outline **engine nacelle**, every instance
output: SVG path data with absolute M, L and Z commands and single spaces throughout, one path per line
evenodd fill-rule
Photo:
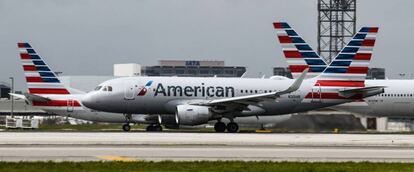
M 214 114 L 210 111 L 210 107 L 193 105 L 178 105 L 176 108 L 176 112 L 175 117 L 177 124 L 182 125 L 198 125 L 207 123 L 212 116 Z

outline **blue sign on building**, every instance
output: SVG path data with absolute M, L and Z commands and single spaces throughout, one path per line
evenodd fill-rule
M 185 65 L 188 66 L 200 66 L 200 61 L 185 61 Z

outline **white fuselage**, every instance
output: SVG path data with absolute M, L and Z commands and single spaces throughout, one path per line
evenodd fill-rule
M 81 101 L 86 107 L 103 111 L 119 113 L 160 114 L 174 114 L 176 110 L 176 105 L 196 103 L 201 101 L 221 99 L 281 91 L 287 89 L 295 80 L 281 80 L 246 78 L 209 78 L 187 77 L 130 77 L 126 78 L 119 78 L 103 82 L 100 86 L 105 87 L 110 86 L 112 91 L 105 91 L 101 90 L 91 92 Z M 309 93 L 319 89 L 314 87 L 316 80 L 312 79 L 308 79 L 303 82 L 299 90 L 282 96 L 272 101 L 264 101 L 253 105 L 249 105 L 247 110 L 239 112 L 234 112 L 233 116 L 272 115 L 278 115 L 299 112 L 331 106 L 352 101 L 351 99 L 322 99 L 318 97 L 313 98 L 309 97 Z M 141 94 L 143 89 L 145 93 Z
M 350 112 L 355 113 L 362 116 L 377 116 L 400 117 L 414 117 L 414 80 L 365 80 L 366 85 L 371 86 L 375 85 L 386 86 L 384 93 L 374 96 L 366 98 L 361 102 L 355 102 L 347 103 L 331 107 L 332 109 Z

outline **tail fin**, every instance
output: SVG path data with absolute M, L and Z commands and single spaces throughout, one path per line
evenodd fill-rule
M 33 94 L 71 94 L 64 86 L 56 76 L 56 75 L 48 66 L 43 60 L 34 50 L 29 43 L 17 43 L 20 53 L 23 69 L 25 74 L 26 82 L 28 90 L 28 93 Z
M 366 77 L 368 71 L 373 49 L 378 31 L 378 27 L 362 27 L 359 31 L 345 47 L 341 51 L 332 61 L 322 73 L 318 76 L 318 80 L 327 80 L 334 79 L 338 80 L 359 81 L 364 81 Z
M 370 62 L 373 49 L 375 42 L 378 29 L 377 27 L 363 27 L 341 51 L 332 61 L 320 75 L 314 78 L 315 84 L 312 89 L 312 91 L 307 94 L 304 101 L 317 102 L 321 102 L 322 100 L 327 103 L 338 104 L 353 100 L 357 100 L 378 94 L 383 92 L 383 87 L 365 87 L 365 80 Z
M 314 52 L 312 48 L 290 27 L 288 23 L 284 22 L 277 22 L 272 24 L 277 32 L 278 39 L 281 44 L 283 52 L 289 66 L 289 70 L 291 71 L 293 77 L 296 78 L 301 75 L 301 74 L 306 68 L 310 68 L 308 73 L 307 78 L 311 78 L 318 75 L 326 68 L 326 64 L 324 60 L 320 58 L 318 54 Z

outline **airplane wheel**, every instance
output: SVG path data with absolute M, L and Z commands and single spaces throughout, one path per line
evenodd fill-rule
M 146 127 L 146 131 L 150 132 L 151 131 L 155 131 L 155 127 L 153 125 L 149 125 Z
M 227 124 L 227 131 L 230 133 L 234 133 L 238 132 L 239 127 L 237 123 L 233 122 L 231 122 Z
M 124 124 L 122 127 L 123 131 L 127 131 L 126 132 L 130 131 L 131 127 L 129 124 Z
M 146 129 L 146 131 L 152 132 L 151 131 L 161 132 L 163 129 L 161 125 L 148 125 Z
M 214 128 L 216 132 L 221 133 L 225 132 L 226 128 L 226 127 L 225 123 L 221 122 L 217 122 L 216 124 L 215 122 Z
M 154 129 L 154 131 L 161 132 L 163 129 L 161 125 L 157 125 L 153 127 Z

